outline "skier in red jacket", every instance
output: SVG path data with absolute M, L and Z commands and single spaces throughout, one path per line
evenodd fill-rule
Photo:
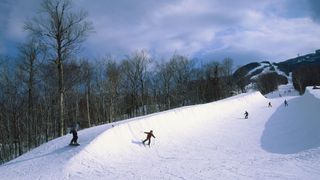
M 151 129 L 150 132 L 143 132 L 148 135 L 147 136 L 147 137 L 143 142 L 144 145 L 147 140 L 148 142 L 148 144 L 150 147 L 151 137 L 155 138 L 154 134 L 153 136 L 153 132 Z

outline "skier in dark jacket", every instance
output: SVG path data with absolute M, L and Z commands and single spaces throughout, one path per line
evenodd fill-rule
M 268 105 L 268 107 L 272 107 L 271 102 L 269 102 Z
M 151 137 L 155 138 L 154 134 L 153 136 L 153 132 L 151 129 L 150 132 L 143 132 L 148 135 L 147 136 L 147 137 L 143 142 L 144 145 L 147 140 L 148 142 L 148 144 L 150 147 Z
M 286 106 L 288 106 L 288 103 L 286 99 L 284 102 L 285 107 Z
M 70 143 L 70 145 L 80 145 L 77 143 L 78 137 L 77 130 L 79 125 L 77 123 L 70 131 L 70 135 L 72 132 L 73 137 Z
M 244 114 L 245 115 L 245 119 L 248 119 L 248 112 L 246 110 Z

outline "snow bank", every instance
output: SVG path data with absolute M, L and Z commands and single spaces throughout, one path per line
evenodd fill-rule
M 166 142 L 170 142 L 171 137 L 179 135 L 184 137 L 189 134 L 191 135 L 197 131 L 200 125 L 201 127 L 206 123 L 212 121 L 223 121 L 224 117 L 235 111 L 243 113 L 245 109 L 244 107 L 260 100 L 266 100 L 258 91 L 247 95 L 241 95 L 216 102 L 200 105 L 179 108 L 139 118 L 136 118 L 124 124 L 118 125 L 102 134 L 98 137 L 88 146 L 86 150 L 91 149 L 102 149 L 99 147 L 108 146 L 108 151 L 118 153 L 122 153 L 123 147 L 129 145 L 131 141 L 132 147 L 136 147 L 134 142 L 139 142 L 146 137 L 145 136 L 144 131 L 153 130 L 155 134 L 162 138 L 157 139 L 157 143 Z
M 39 179 L 50 179 L 54 180 L 59 179 L 65 179 L 65 174 L 63 173 L 65 169 L 66 164 L 72 157 L 81 152 L 83 148 L 101 133 L 105 131 L 112 126 L 111 124 L 108 124 L 99 126 L 82 130 L 78 132 L 80 142 L 81 146 L 74 147 L 68 146 L 72 137 L 71 133 L 61 137 L 53 140 L 40 146 L 5 164 L 0 166 L 0 179 L 16 180 L 26 179 L 24 180 Z
M 288 101 L 289 107 L 280 106 L 267 122 L 261 139 L 262 147 L 266 150 L 273 153 L 287 154 L 291 154 L 301 152 L 310 149 L 315 148 L 320 146 L 320 121 L 319 117 L 315 114 L 319 114 L 320 106 L 320 93 L 315 90 L 308 88 L 305 93 L 301 98 L 296 98 Z M 315 98 L 316 95 L 319 98 Z
M 319 99 L 320 99 L 320 89 L 313 89 L 313 87 L 307 87 L 306 90 L 306 92 L 311 94 L 315 97 Z
M 226 117 L 230 116 L 230 114 L 237 114 L 239 118 L 243 119 L 243 114 L 247 107 L 258 102 L 267 102 L 260 92 L 253 92 L 255 93 L 244 94 L 207 104 L 191 106 L 179 108 L 134 119 L 123 124 L 118 125 L 108 130 L 99 136 L 93 141 L 81 152 L 74 157 L 68 166 L 70 168 L 66 171 L 71 171 L 76 170 L 72 173 L 75 174 L 82 172 L 90 173 L 91 168 L 86 168 L 94 165 L 92 164 L 99 164 L 103 167 L 105 163 L 110 163 L 114 164 L 127 161 L 133 157 L 143 157 L 146 152 L 141 142 L 145 137 L 144 131 L 153 130 L 156 137 L 156 139 L 152 139 L 151 147 L 165 151 L 168 149 L 176 149 L 173 147 L 182 147 L 186 144 L 190 144 L 198 135 L 208 131 L 208 127 L 211 128 L 218 123 L 224 123 Z M 80 160 L 86 166 L 79 165 Z M 82 176 L 74 176 L 78 178 Z

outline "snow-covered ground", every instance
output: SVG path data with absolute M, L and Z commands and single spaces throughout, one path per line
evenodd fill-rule
M 46 180 L 51 179 L 59 180 L 64 179 L 161 179 L 304 179 L 313 180 L 320 179 L 320 90 L 313 90 L 309 88 L 303 96 L 283 95 L 267 99 L 258 92 L 243 94 L 223 100 L 202 105 L 189 106 L 125 121 L 115 124 L 109 124 L 91 128 L 79 132 L 79 147 L 71 147 L 67 145 L 71 139 L 71 135 L 67 135 L 49 142 L 22 156 L 1 166 L 0 167 L 0 179 L 25 179 L 29 180 L 42 179 Z M 141 145 L 141 140 L 145 138 L 144 131 L 153 130 L 156 138 L 152 140 L 151 147 Z M 247 109 L 249 113 L 249 119 L 244 119 L 244 113 Z M 288 100 L 288 108 L 283 105 L 284 99 Z M 273 104 L 272 108 L 266 107 L 269 101 Z
M 295 90 L 292 84 L 293 83 L 289 83 L 285 85 L 279 85 L 277 90 L 276 90 L 265 95 L 265 97 L 271 99 L 280 97 L 285 96 L 285 97 L 292 96 L 299 96 L 299 92 Z

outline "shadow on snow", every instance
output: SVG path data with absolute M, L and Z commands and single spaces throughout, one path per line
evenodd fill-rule
M 285 154 L 292 154 L 311 149 L 316 148 L 320 146 L 320 100 L 316 98 L 312 95 L 307 93 L 304 96 L 297 98 L 288 101 L 289 107 L 284 107 L 283 103 L 270 118 L 266 124 L 261 139 L 261 147 L 265 150 L 272 153 Z
M 67 146 L 59 148 L 55 150 L 48 153 L 36 156 L 34 156 L 30 158 L 19 160 L 11 161 L 0 166 L 7 166 L 17 164 L 28 161 L 30 161 L 40 158 L 48 156 L 55 155 L 65 154 L 65 152 L 71 150 L 69 149 L 76 148 L 68 145 Z

